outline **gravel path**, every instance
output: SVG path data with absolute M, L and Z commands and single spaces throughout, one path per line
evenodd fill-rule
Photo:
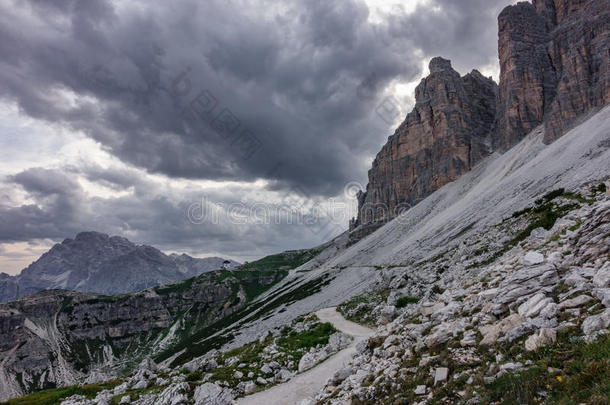
M 297 375 L 288 382 L 274 386 L 267 390 L 237 400 L 237 405 L 291 405 L 296 404 L 321 390 L 328 379 L 339 369 L 347 365 L 355 352 L 355 345 L 372 334 L 373 330 L 349 321 L 336 311 L 335 307 L 321 309 L 315 313 L 322 322 L 330 322 L 338 331 L 354 336 L 354 341 L 347 347 L 311 369 Z

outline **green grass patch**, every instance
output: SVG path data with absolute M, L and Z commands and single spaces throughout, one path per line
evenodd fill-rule
M 105 383 L 95 384 L 90 384 L 79 386 L 72 386 L 50 389 L 34 392 L 28 395 L 11 399 L 0 404 L 4 405 L 47 405 L 60 404 L 62 400 L 73 395 L 82 395 L 89 399 L 94 398 L 100 391 L 113 388 L 122 382 L 119 380 L 113 380 Z
M 409 304 L 413 304 L 419 302 L 419 298 L 417 297 L 409 296 L 405 296 L 397 299 L 396 303 L 396 307 L 398 308 L 402 308 Z
M 504 405 L 543 403 L 563 404 L 568 405 L 584 403 L 597 405 L 608 404 L 607 400 L 610 396 L 610 335 L 601 335 L 596 342 L 588 344 L 577 337 L 578 329 L 561 333 L 556 343 L 545 347 L 536 352 L 524 352 L 524 359 L 528 359 L 534 362 L 533 366 L 518 373 L 505 374 L 492 383 L 488 388 L 487 400 L 494 401 Z M 549 367 L 561 370 L 559 374 L 552 374 L 547 371 Z M 540 396 L 544 392 L 547 398 Z

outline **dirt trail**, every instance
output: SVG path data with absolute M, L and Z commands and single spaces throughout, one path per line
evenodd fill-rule
M 334 307 L 321 309 L 315 313 L 322 322 L 329 322 L 338 330 L 354 337 L 353 342 L 347 347 L 311 369 L 297 375 L 288 382 L 274 386 L 267 390 L 241 398 L 237 401 L 237 405 L 291 405 L 296 404 L 322 389 L 327 380 L 339 369 L 347 365 L 351 359 L 357 344 L 372 334 L 373 330 L 346 320 Z

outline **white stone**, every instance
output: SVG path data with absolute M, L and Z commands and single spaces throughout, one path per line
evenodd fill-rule
M 556 340 L 556 332 L 554 329 L 546 328 L 542 328 L 536 333 L 530 336 L 525 342 L 525 349 L 529 351 L 537 350 L 539 348 L 555 342 Z
M 247 395 L 249 395 L 255 392 L 257 388 L 257 386 L 254 382 L 250 381 L 251 382 L 247 382 L 244 389 L 244 393 Z
M 485 345 L 489 345 L 493 344 L 497 341 L 501 334 L 508 332 L 508 331 L 517 327 L 522 324 L 525 320 L 525 318 L 518 314 L 511 314 L 497 323 L 493 325 L 487 325 L 480 327 L 480 331 L 483 336 L 483 340 L 479 344 Z
M 530 266 L 539 264 L 543 263 L 545 259 L 543 255 L 541 253 L 533 251 L 529 251 L 522 259 L 522 264 L 526 266 Z
M 601 288 L 610 287 L 610 262 L 607 262 L 598 270 L 593 278 L 593 283 L 596 287 Z
M 600 314 L 593 315 L 585 319 L 582 324 L 582 329 L 585 334 L 589 334 L 598 330 L 610 327 L 610 308 L 608 308 Z
M 414 391 L 415 395 L 425 395 L 426 391 L 426 385 L 418 385 Z
M 230 390 L 218 386 L 218 385 L 210 383 L 206 383 L 196 388 L 193 397 L 194 405 L 233 405 L 234 403 L 233 397 Z
M 256 379 L 256 383 L 260 385 L 265 385 L 267 384 L 267 380 L 265 378 L 259 377 Z
M 156 396 L 154 403 L 154 405 L 184 405 L 188 404 L 189 400 L 188 395 L 191 391 L 190 386 L 187 382 L 181 382 L 183 383 L 173 384 L 169 386 Z M 202 404 L 201 402 L 197 404 Z
M 550 298 L 546 297 L 545 293 L 537 293 L 519 306 L 518 308 L 518 312 L 521 316 L 528 317 L 533 317 L 540 313 L 544 308 L 551 304 L 554 304 L 554 301 Z
M 449 372 L 449 369 L 445 367 L 440 367 L 435 369 L 435 377 L 434 384 L 435 386 L 440 383 L 447 381 Z
M 559 308 L 563 309 L 574 308 L 579 307 L 591 301 L 593 298 L 587 295 L 581 295 L 574 298 L 570 299 L 564 301 L 559 304 Z

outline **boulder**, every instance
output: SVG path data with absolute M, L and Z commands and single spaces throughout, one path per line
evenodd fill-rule
M 193 397 L 194 405 L 231 405 L 236 404 L 230 390 L 221 387 L 215 384 L 210 383 L 206 383 L 196 387 Z
M 610 287 L 610 262 L 607 262 L 598 270 L 593 278 L 593 285 L 599 288 L 603 288 Z
M 590 316 L 585 319 L 582 324 L 582 329 L 585 334 L 590 334 L 593 332 L 610 327 L 610 308 L 607 308 L 602 312 L 598 314 Z
M 490 345 L 495 343 L 500 336 L 508 331 L 517 327 L 522 324 L 525 320 L 525 318 L 518 314 L 511 314 L 497 323 L 493 325 L 486 325 L 479 328 L 480 331 L 483 336 L 483 340 L 479 343 L 482 345 Z
M 531 266 L 543 263 L 545 260 L 544 255 L 538 252 L 532 251 L 531 251 L 526 253 L 526 254 L 522 259 L 522 264 L 526 266 Z
M 447 381 L 449 374 L 449 369 L 445 367 L 438 367 L 440 368 L 436 368 L 435 373 L 434 384 L 435 386 L 439 384 Z
M 173 384 L 164 389 L 162 392 L 157 395 L 153 405 L 185 405 L 189 404 L 189 400 L 188 395 L 191 391 L 190 385 L 186 382 L 181 382 L 183 383 Z M 202 405 L 202 402 L 197 403 Z
M 566 309 L 579 307 L 591 301 L 593 298 L 587 295 L 583 294 L 571 299 L 566 300 L 562 302 L 560 302 L 559 307 L 561 309 Z
M 520 316 L 527 317 L 533 317 L 537 315 L 542 311 L 549 305 L 555 305 L 553 299 L 549 298 L 543 293 L 537 293 L 522 304 L 518 308 L 518 312 Z
M 348 366 L 340 369 L 336 371 L 330 380 L 330 383 L 334 385 L 338 385 L 354 373 L 354 371 L 352 367 Z
M 525 349 L 529 351 L 537 350 L 539 348 L 555 342 L 556 340 L 556 330 L 548 328 L 543 328 L 536 333 L 530 336 L 525 342 Z

